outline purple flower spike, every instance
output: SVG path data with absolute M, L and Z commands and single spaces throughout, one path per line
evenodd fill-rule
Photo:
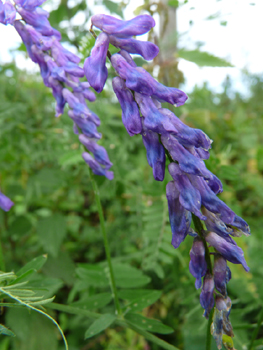
M 250 229 L 248 225 L 245 220 L 244 220 L 240 217 L 236 215 L 232 224 L 231 225 L 231 229 L 232 227 L 233 231 L 232 235 L 234 236 L 238 236 L 238 237 L 242 235 L 243 233 L 245 236 L 249 236 L 251 233 L 250 234 Z
M 122 79 L 126 80 L 126 84 L 127 88 L 140 93 L 147 95 L 152 95 L 154 91 L 153 89 L 154 79 L 147 71 L 140 67 L 135 67 L 130 65 L 122 55 L 118 54 L 114 54 L 111 58 L 111 62 L 114 68 Z
M 247 272 L 249 271 L 249 267 L 248 267 L 244 257 L 244 254 L 241 248 L 213 232 L 208 232 L 205 237 L 205 240 L 212 246 L 227 260 L 235 264 L 242 264 L 244 268 Z
M 107 53 L 109 45 L 109 39 L 108 35 L 104 33 L 100 33 L 96 40 L 95 45 L 91 52 L 91 55 L 85 61 L 84 65 L 84 69 L 85 75 L 90 85 L 94 88 L 96 92 L 100 93 L 102 91 L 108 76 L 108 71 L 106 67 L 106 63 Z
M 131 92 L 126 88 L 124 80 L 119 77 L 115 77 L 112 82 L 113 89 L 118 99 L 122 109 L 122 120 L 125 127 L 130 136 L 141 133 L 142 129 L 142 124 L 139 110 Z
M 72 62 L 69 62 L 63 67 L 65 71 L 66 72 L 73 75 L 73 76 L 80 77 L 84 77 L 84 70 L 76 64 Z
M 186 175 L 181 171 L 176 163 L 170 163 L 168 167 L 169 172 L 172 177 L 173 178 L 180 193 L 179 199 L 181 204 L 185 209 L 190 211 L 197 216 L 202 220 L 204 220 L 207 218 L 200 212 L 201 204 L 201 197 L 199 191 L 195 188 L 194 188 Z
M 93 153 L 96 161 L 105 166 L 106 169 L 109 169 L 112 165 L 112 164 L 109 159 L 108 155 L 106 151 L 103 147 L 98 145 L 96 142 L 81 134 L 79 137 L 80 142 L 91 152 Z
M 204 315 L 207 319 L 214 305 L 214 298 L 213 294 L 214 288 L 214 280 L 212 275 L 207 271 L 205 276 L 204 278 L 202 291 L 200 295 L 200 302 L 201 306 L 205 309 Z
M 66 101 L 68 102 L 69 106 L 73 111 L 73 113 L 74 117 L 78 118 L 79 117 L 84 120 L 87 119 L 93 123 L 97 126 L 101 125 L 100 124 L 100 120 L 96 114 L 88 109 L 87 106 L 80 102 L 78 98 L 72 93 L 67 89 L 63 89 L 63 95 Z
M 121 78 L 126 80 L 126 86 L 130 89 L 139 93 L 144 94 L 148 96 L 152 96 L 160 101 L 164 101 L 173 104 L 177 106 L 181 106 L 185 102 L 187 98 L 186 94 L 179 90 L 175 88 L 168 88 L 163 85 L 159 83 L 144 69 L 140 67 L 136 67 L 132 66 L 126 61 L 122 55 L 118 54 L 114 54 L 111 58 L 111 61 L 114 68 L 120 76 Z
M 9 198 L 2 193 L 0 191 L 0 208 L 7 212 L 7 211 L 11 210 L 10 209 L 14 204 Z
M 233 231 L 231 228 L 230 228 L 220 219 L 218 214 L 215 214 L 203 207 L 202 210 L 203 213 L 207 218 L 205 222 L 205 224 L 207 228 L 208 231 L 212 231 L 216 233 L 222 237 L 228 237 L 230 233 L 231 235 Z
M 128 52 L 124 50 L 120 50 L 119 54 L 124 58 L 125 58 L 125 59 L 128 63 L 130 65 L 133 67 L 137 67 L 136 63 L 134 62 L 132 58 Z
M 226 204 L 217 197 L 215 193 L 211 190 L 209 186 L 203 178 L 191 175 L 189 175 L 191 182 L 196 189 L 198 189 L 201 195 L 202 203 L 208 210 L 216 214 L 219 214 L 220 219 L 225 223 L 227 224 L 231 224 L 234 220 L 235 214 Z
M 219 254 L 216 254 L 215 256 L 213 272 L 214 274 L 214 280 L 216 289 L 222 294 L 222 295 L 227 296 L 226 283 L 230 280 L 231 276 L 229 276 L 229 272 L 225 258 Z
M 200 238 L 201 237 L 196 237 L 193 242 L 192 249 L 191 247 L 190 254 L 189 272 L 196 278 L 195 286 L 197 290 L 198 289 L 202 287 L 202 282 L 201 278 L 206 274 L 207 268 L 207 264 L 205 258 L 205 248 L 203 242 Z
M 191 213 L 183 208 L 185 207 L 180 204 L 179 199 L 179 194 L 180 194 L 173 181 L 172 181 L 167 184 L 166 189 L 166 194 L 168 205 L 169 213 L 169 217 L 172 233 L 172 244 L 174 248 L 178 248 L 181 243 L 186 237 L 190 227 L 191 221 Z
M 85 162 L 89 165 L 92 170 L 94 174 L 107 177 L 110 181 L 111 180 L 114 178 L 114 175 L 112 171 L 109 171 L 101 167 L 99 163 L 91 157 L 89 153 L 85 152 L 82 155 L 83 158 Z
M 15 8 L 9 0 L 6 0 L 4 4 L 0 0 L 0 23 L 5 24 L 3 25 L 11 24 L 11 26 L 14 22 L 16 17 L 16 10 Z
M 109 35 L 110 41 L 110 43 L 116 47 L 117 47 L 126 51 L 133 54 L 138 54 L 142 56 L 145 60 L 151 60 L 155 58 L 158 54 L 159 52 L 159 48 L 154 44 L 150 42 L 141 41 L 131 38 L 125 39 L 119 38 L 113 35 Z
M 144 34 L 148 32 L 151 28 L 155 26 L 155 21 L 151 16 L 147 15 L 140 15 L 130 20 L 126 21 L 120 20 L 108 15 L 100 14 L 92 16 L 91 21 L 94 26 L 100 29 L 104 32 L 108 34 L 112 34 L 118 37 L 129 37 Z
M 204 162 L 200 159 L 194 156 L 178 142 L 176 136 L 166 134 L 161 136 L 161 139 L 164 146 L 169 152 L 173 160 L 177 161 L 181 170 L 185 173 L 204 177 L 209 180 L 212 176 L 212 173 L 206 169 Z
M 143 125 L 142 137 L 144 145 L 146 149 L 147 155 L 147 159 L 148 163 L 153 169 L 153 175 L 155 180 L 159 181 L 163 181 L 165 174 L 165 164 L 166 158 L 164 149 L 162 145 L 160 144 L 158 134 L 153 132 L 149 130 L 144 126 Z
M 208 136 L 201 130 L 192 128 L 183 123 L 180 119 L 175 116 L 170 110 L 162 108 L 160 111 L 163 115 L 169 117 L 169 118 L 171 122 L 175 127 L 178 131 L 178 135 L 176 135 L 176 137 L 181 144 L 186 147 L 189 147 L 194 146 L 200 150 L 199 146 L 200 148 L 201 146 L 202 153 L 211 148 L 212 139 L 211 141 Z M 199 156 L 199 153 L 198 156 L 201 160 L 203 158 Z M 207 155 L 206 153 L 206 157 L 204 159 L 208 159 Z
M 57 103 L 56 106 L 56 117 L 60 117 L 63 113 L 64 112 L 64 108 L 66 101 L 62 94 L 63 88 L 63 86 L 56 80 L 52 77 L 50 76 L 48 79 L 49 86 L 52 88 L 52 92 L 54 97 L 55 98 Z
M 142 114 L 145 118 L 144 124 L 146 128 L 150 130 L 160 134 L 167 133 L 177 133 L 177 131 L 170 121 L 169 118 L 165 118 L 159 111 L 154 102 L 150 97 L 137 93 L 135 93 L 135 99 L 139 106 Z
M 88 120 L 87 118 L 83 118 L 75 115 L 75 113 L 71 110 L 69 110 L 68 114 L 69 116 L 82 131 L 84 135 L 88 136 L 87 137 L 99 139 L 101 138 L 101 134 L 97 132 L 97 130 L 96 126 L 93 122 Z
M 37 7 L 39 6 L 47 0 L 15 0 L 16 5 L 20 5 L 22 7 L 26 10 L 32 11 L 33 10 Z
M 50 24 L 48 20 L 49 13 L 41 8 L 37 6 L 34 10 L 30 11 L 25 10 L 22 6 L 17 6 L 17 11 L 25 21 L 26 23 L 31 25 L 36 29 L 42 34 L 48 36 L 54 35 L 54 31 Z

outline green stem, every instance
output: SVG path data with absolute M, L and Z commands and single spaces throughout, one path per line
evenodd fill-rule
M 1 271 L 5 271 L 5 265 L 3 253 L 2 247 L 2 243 L 0 240 L 0 269 Z
M 211 329 L 211 325 L 213 320 L 213 316 L 214 310 L 213 308 L 210 313 L 207 326 L 207 330 L 206 345 L 206 350 L 211 350 L 212 340 Z
M 209 249 L 205 240 L 204 235 L 204 231 L 203 225 L 200 219 L 193 214 L 192 215 L 192 216 L 195 228 L 199 236 L 202 240 L 205 248 L 205 258 L 210 274 L 213 274 L 212 265 Z
M 260 312 L 257 324 L 257 326 L 252 335 L 252 336 L 248 350 L 252 350 L 253 344 L 259 332 L 263 319 L 263 308 L 262 306 L 261 312 Z
M 115 324 L 122 327 L 129 328 L 133 330 L 144 337 L 146 339 L 158 345 L 162 348 L 168 350 L 179 350 L 178 348 L 174 346 L 159 338 L 153 334 L 146 331 L 138 327 L 123 319 L 116 319 Z M 102 316 L 101 315 L 101 314 L 82 309 L 79 308 L 66 305 L 54 303 L 51 303 L 46 305 L 48 308 L 72 314 L 85 316 L 92 319 L 97 319 Z
M 114 275 L 111 259 L 110 251 L 109 246 L 108 239 L 105 227 L 105 223 L 100 198 L 99 190 L 93 174 L 91 170 L 89 168 L 90 177 L 97 205 L 98 212 L 100 221 L 100 225 L 103 236 L 105 251 L 109 269 L 111 286 L 114 298 L 116 311 L 119 316 L 122 313 L 119 301 Z

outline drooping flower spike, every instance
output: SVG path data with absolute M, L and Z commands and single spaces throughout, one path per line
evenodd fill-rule
M 102 33 L 97 41 L 97 45 L 92 55 L 84 66 L 84 70 L 79 66 L 80 58 L 63 47 L 60 42 L 61 38 L 61 34 L 51 26 L 48 20 L 49 14 L 48 12 L 39 7 L 45 0 L 15 0 L 15 7 L 7 0 L 4 3 L 0 0 L 0 22 L 4 24 L 12 24 L 20 36 L 26 47 L 28 54 L 32 61 L 39 65 L 44 84 L 51 89 L 56 102 L 56 116 L 59 117 L 63 114 L 66 102 L 70 108 L 68 115 L 74 122 L 73 127 L 75 134 L 82 132 L 87 141 L 83 143 L 86 147 L 89 143 L 88 151 L 94 154 L 94 159 L 90 155 L 83 158 L 95 173 L 113 179 L 113 173 L 108 171 L 112 164 L 109 160 L 106 150 L 102 151 L 102 146 L 96 145 L 96 139 L 101 139 L 101 134 L 96 130 L 100 123 L 98 116 L 87 107 L 86 100 L 93 102 L 96 98 L 95 94 L 90 90 L 90 84 L 79 80 L 85 74 L 89 76 L 89 80 L 92 80 L 92 73 L 101 69 L 101 74 L 92 84 L 96 91 L 100 92 L 103 88 L 107 75 L 107 71 L 104 67 L 109 43 L 109 39 L 107 34 Z M 2 208 L 5 210 L 11 204 L 2 196 Z M 104 162 L 98 154 L 104 154 L 103 158 L 108 160 L 106 171 Z M 22 18 L 22 20 L 15 20 L 17 12 Z
M 158 181 L 164 180 L 166 157 L 170 162 L 168 169 L 173 180 L 166 185 L 166 192 L 172 236 L 172 245 L 176 248 L 190 235 L 195 236 L 191 250 L 189 268 L 191 273 L 196 280 L 195 285 L 197 289 L 202 287 L 200 302 L 205 311 L 203 316 L 208 317 L 214 307 L 215 311 L 213 323 L 213 335 L 220 350 L 223 333 L 233 337 L 232 327 L 229 318 L 231 303 L 227 295 L 226 286 L 232 276 L 226 261 L 237 264 L 242 264 L 245 270 L 249 270 L 242 251 L 231 237 L 250 234 L 248 224 L 233 212 L 218 196 L 223 190 L 222 183 L 212 172 L 207 169 L 204 160 L 208 159 L 212 141 L 202 130 L 190 128 L 177 118 L 171 110 L 162 107 L 162 102 L 167 102 L 175 106 L 181 106 L 186 102 L 187 98 L 186 94 L 177 88 L 167 87 L 158 82 L 143 67 L 137 67 L 130 54 L 137 54 L 147 59 L 153 59 L 158 52 L 158 48 L 153 44 L 148 42 L 143 43 L 132 36 L 140 35 L 150 30 L 154 25 L 154 21 L 145 15 L 126 21 L 119 20 L 107 15 L 94 15 L 92 19 L 92 25 L 101 30 L 108 45 L 108 41 L 121 51 L 111 56 L 111 63 L 118 76 L 112 81 L 113 89 L 122 107 L 122 119 L 125 127 L 130 136 L 140 133 L 146 150 L 147 160 L 153 171 L 154 178 Z M 88 74 L 85 75 L 92 86 L 97 78 L 103 86 L 105 82 L 100 79 L 105 68 L 106 48 L 102 56 L 96 49 L 96 42 L 93 55 L 102 61 L 96 64 L 97 70 L 93 69 L 91 79 Z M 196 223 L 199 219 L 198 234 L 194 233 L 190 225 L 193 216 Z M 212 269 L 211 258 L 214 254 L 214 266 Z

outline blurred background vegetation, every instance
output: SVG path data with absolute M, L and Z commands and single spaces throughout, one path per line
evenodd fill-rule
M 47 253 L 47 260 L 39 272 L 28 277 L 29 285 L 47 298 L 56 295 L 55 302 L 103 313 L 112 312 L 114 305 L 107 279 L 104 275 L 106 263 L 98 216 L 87 168 L 81 157 L 82 150 L 66 112 L 58 120 L 54 116 L 55 103 L 51 93 L 43 84 L 38 74 L 18 70 L 12 62 L 0 67 L 0 130 L 1 190 L 14 201 L 15 205 L 9 213 L 0 212 L 1 242 L 2 246 L 1 271 L 17 271 L 32 259 Z M 108 151 L 115 175 L 113 182 L 96 175 L 100 191 L 121 300 L 123 308 L 151 290 L 159 291 L 152 294 L 153 304 L 133 309 L 145 316 L 158 319 L 174 329 L 174 333 L 157 335 L 180 349 L 204 350 L 207 320 L 201 316 L 203 311 L 199 303 L 200 290 L 195 290 L 194 279 L 188 271 L 189 253 L 192 242 L 191 236 L 175 251 L 170 244 L 171 235 L 164 187 L 170 179 L 168 174 L 162 183 L 154 181 L 140 135 L 130 138 L 121 122 L 121 110 L 108 83 L 107 87 L 89 107 L 101 117 L 100 131 L 104 135 L 100 142 Z M 220 197 L 250 224 L 252 235 L 248 238 L 238 238 L 237 243 L 242 247 L 251 270 L 246 274 L 241 266 L 230 264 L 233 277 L 227 288 L 233 303 L 231 318 L 235 334 L 234 342 L 236 349 L 248 349 L 262 309 L 263 288 L 262 245 L 263 208 L 263 98 L 263 76 L 244 75 L 244 83 L 250 93 L 245 97 L 233 92 L 231 79 L 226 79 L 222 94 L 210 90 L 207 84 L 193 89 L 186 104 L 174 111 L 186 124 L 203 130 L 214 140 L 210 158 L 206 163 L 208 168 L 223 181 L 224 191 Z M 131 330 L 114 326 L 95 337 L 84 341 L 84 335 L 92 321 L 86 317 L 47 309 L 50 314 L 58 320 L 68 340 L 70 350 L 118 350 L 157 350 L 162 349 Z M 0 336 L 0 350 L 63 350 L 63 344 L 55 326 L 41 315 L 21 308 L 2 308 L 0 321 L 15 333 L 16 337 Z M 70 19 L 81 10 L 88 19 L 92 13 L 85 0 L 72 7 L 68 1 L 62 0 L 58 8 L 51 12 L 50 20 L 52 25 L 62 31 L 64 42 L 78 49 L 85 59 L 95 42 L 84 26 L 70 26 Z M 174 48 L 161 63 L 159 57 L 148 65 L 141 59 L 136 60 L 166 84 L 179 87 L 185 75 L 178 70 L 178 56 L 205 66 L 225 66 L 229 63 L 211 55 L 185 49 L 177 50 L 175 39 Z M 160 1 L 154 11 L 163 19 L 175 14 L 178 1 Z M 97 2 L 112 13 L 122 16 L 127 2 L 107 1 Z M 251 349 L 263 349 L 263 329 L 261 328 Z M 153 11 L 149 0 L 145 0 L 145 5 L 136 10 L 136 14 Z M 159 33 L 150 33 L 151 39 L 158 42 Z M 174 25 L 170 32 L 177 30 Z M 110 77 L 115 73 L 110 69 Z

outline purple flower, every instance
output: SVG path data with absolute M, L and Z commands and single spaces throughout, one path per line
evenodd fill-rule
M 94 173 L 94 174 L 104 176 L 108 178 L 110 180 L 112 180 L 114 176 L 113 172 L 111 171 L 106 170 L 106 168 L 101 167 L 101 166 L 96 160 L 91 157 L 89 153 L 85 152 L 81 154 L 84 160 L 90 167 Z
M 111 58 L 111 61 L 114 68 L 120 76 L 121 78 L 126 80 L 126 86 L 130 89 L 139 93 L 154 97 L 162 102 L 167 102 L 179 106 L 183 105 L 187 98 L 187 95 L 182 91 L 175 88 L 168 88 L 163 85 L 155 80 L 147 71 L 140 67 L 133 67 L 126 61 L 122 55 L 118 54 L 114 54 Z
M 172 232 L 172 244 L 176 249 L 186 237 L 190 227 L 191 221 L 191 213 L 188 211 L 180 204 L 179 197 L 180 194 L 173 181 L 172 181 L 167 184 L 166 189 L 166 195 L 168 204 L 169 214 L 170 223 Z
M 212 176 L 211 172 L 207 170 L 204 163 L 201 159 L 194 156 L 186 149 L 179 143 L 176 137 L 168 133 L 161 136 L 161 140 L 164 146 L 169 152 L 173 160 L 177 161 L 181 170 L 185 173 L 204 177 L 209 180 Z
M 138 54 L 142 56 L 145 60 L 151 60 L 157 56 L 159 52 L 159 48 L 154 44 L 150 42 L 141 41 L 131 38 L 125 39 L 127 38 L 119 38 L 113 35 L 109 35 L 110 41 L 110 43 L 114 46 L 133 54 Z
M 196 278 L 195 286 L 197 290 L 198 289 L 201 288 L 202 284 L 202 280 L 201 279 L 205 274 L 207 270 L 207 264 L 205 258 L 205 249 L 204 244 L 200 237 L 196 237 L 193 242 L 192 249 L 191 247 L 190 254 L 189 272 Z
M 109 159 L 108 155 L 106 151 L 103 147 L 98 145 L 94 140 L 90 139 L 84 135 L 79 135 L 79 139 L 82 144 L 91 152 L 94 154 L 94 157 L 96 161 L 105 166 L 105 169 L 109 169 L 112 165 L 112 164 Z
M 214 280 L 212 275 L 207 271 L 204 278 L 202 290 L 200 296 L 200 302 L 201 306 L 205 309 L 204 315 L 207 319 L 214 305 L 214 298 L 213 294 L 214 288 Z
M 58 40 L 54 40 L 51 49 L 51 54 L 53 59 L 54 59 L 58 66 L 66 66 L 68 63 L 68 61 L 78 64 L 80 62 L 80 58 L 74 54 L 67 50 L 62 46 Z
M 232 221 L 231 227 L 233 230 L 233 232 L 231 234 L 234 236 L 238 236 L 238 237 L 242 235 L 243 233 L 245 236 L 249 236 L 250 234 L 250 229 L 248 225 L 245 220 L 244 220 L 240 217 L 236 215 L 233 222 Z
M 86 119 L 98 126 L 100 125 L 100 120 L 96 114 L 88 109 L 87 106 L 80 102 L 78 98 L 72 93 L 67 89 L 63 89 L 63 93 L 62 91 L 63 96 L 68 103 L 70 108 L 71 108 L 73 113 L 72 115 L 77 118 L 79 117 L 84 120 Z
M 202 205 L 203 205 L 210 211 L 216 214 L 219 214 L 220 219 L 225 223 L 227 224 L 231 224 L 234 220 L 235 214 L 226 204 L 217 197 L 215 193 L 211 190 L 209 186 L 203 178 L 197 176 L 189 175 L 190 180 L 194 187 L 200 192 L 201 196 Z
M 56 35 L 56 33 L 52 27 L 51 26 L 48 20 L 49 13 L 41 8 L 40 7 L 36 7 L 35 9 L 29 11 L 19 5 L 17 7 L 17 11 L 25 21 L 26 23 L 31 25 L 36 29 L 42 34 L 47 36 Z
M 60 117 L 63 113 L 64 112 L 64 108 L 66 101 L 63 95 L 63 86 L 56 80 L 54 78 L 50 76 L 48 79 L 49 86 L 50 88 L 51 86 L 53 95 L 56 100 L 56 117 Z
M 226 259 L 222 256 L 219 254 L 215 254 L 214 265 L 213 271 L 214 277 L 215 286 L 216 288 L 222 295 L 227 296 L 227 294 L 226 285 L 231 278 L 231 272 L 227 265 Z
M 185 209 L 190 211 L 202 220 L 204 220 L 207 218 L 200 212 L 201 204 L 201 197 L 199 192 L 191 183 L 187 176 L 181 171 L 176 163 L 170 163 L 168 167 L 169 172 L 172 177 L 173 178 L 180 193 L 179 199 L 181 204 Z
M 10 209 L 14 204 L 10 199 L 1 192 L 0 193 L 0 208 L 7 212 L 7 211 L 11 210 Z
M 16 17 L 16 10 L 15 8 L 9 0 L 6 0 L 4 4 L 3 4 L 1 0 L 0 1 L 0 23 L 5 24 L 3 25 L 11 24 L 11 26 L 14 22 Z
M 207 150 L 211 148 L 211 144 L 212 142 L 206 134 L 201 130 L 192 128 L 183 123 L 180 119 L 175 116 L 174 113 L 167 109 L 161 108 L 160 111 L 165 117 L 169 117 L 169 118 L 171 122 L 175 127 L 178 131 L 178 135 L 176 135 L 176 137 L 181 144 L 186 147 L 189 147 L 194 146 L 204 155 L 205 150 Z M 204 159 L 207 159 L 208 159 L 207 152 Z M 199 156 L 200 159 L 203 159 L 203 158 Z
M 151 16 L 147 15 L 141 15 L 127 21 L 120 20 L 108 15 L 98 14 L 91 17 L 91 24 L 100 29 L 104 32 L 108 34 L 112 34 L 118 37 L 129 37 L 146 33 L 153 27 L 155 26 L 155 21 Z
M 96 92 L 100 93 L 102 91 L 108 76 L 108 72 L 106 66 L 106 62 L 107 54 L 109 43 L 109 36 L 104 33 L 100 33 L 96 40 L 95 46 L 93 48 L 91 52 L 91 56 L 86 59 L 84 65 L 84 69 L 85 75 L 90 85 L 94 88 Z
M 113 89 L 118 99 L 122 109 L 122 120 L 125 127 L 130 136 L 141 133 L 142 129 L 142 124 L 139 110 L 131 92 L 126 88 L 124 80 L 119 77 L 115 77 L 112 82 Z
M 246 263 L 242 249 L 235 244 L 230 241 L 229 241 L 213 232 L 208 232 L 205 237 L 205 240 L 212 246 L 227 260 L 235 264 L 242 264 L 245 270 L 249 272 L 249 268 Z
M 230 228 L 220 219 L 218 214 L 215 214 L 203 207 L 202 210 L 203 213 L 207 218 L 205 222 L 205 224 L 207 228 L 208 231 L 212 231 L 223 237 L 228 237 L 230 233 L 231 235 L 233 231 L 231 228 Z
M 142 114 L 145 118 L 144 123 L 145 127 L 150 130 L 160 134 L 167 133 L 165 132 L 177 133 L 177 131 L 168 118 L 163 117 L 159 110 L 156 106 L 154 102 L 150 97 L 137 93 L 135 93 L 135 99 L 139 106 Z
M 74 112 L 71 110 L 69 110 L 68 114 L 69 116 L 82 131 L 85 136 L 92 138 L 100 139 L 102 135 L 99 133 L 98 133 L 96 125 L 91 121 L 90 122 L 87 118 L 83 118 L 79 116 L 76 116 Z
M 16 5 L 20 5 L 22 7 L 26 10 L 32 11 L 33 10 L 37 7 L 39 6 L 47 0 L 15 0 Z
M 144 145 L 146 149 L 147 154 L 147 158 L 148 164 L 152 167 L 154 179 L 158 181 L 163 181 L 165 173 L 165 163 L 166 159 L 165 152 L 163 147 L 160 143 L 158 134 L 149 130 L 143 125 L 142 137 Z

